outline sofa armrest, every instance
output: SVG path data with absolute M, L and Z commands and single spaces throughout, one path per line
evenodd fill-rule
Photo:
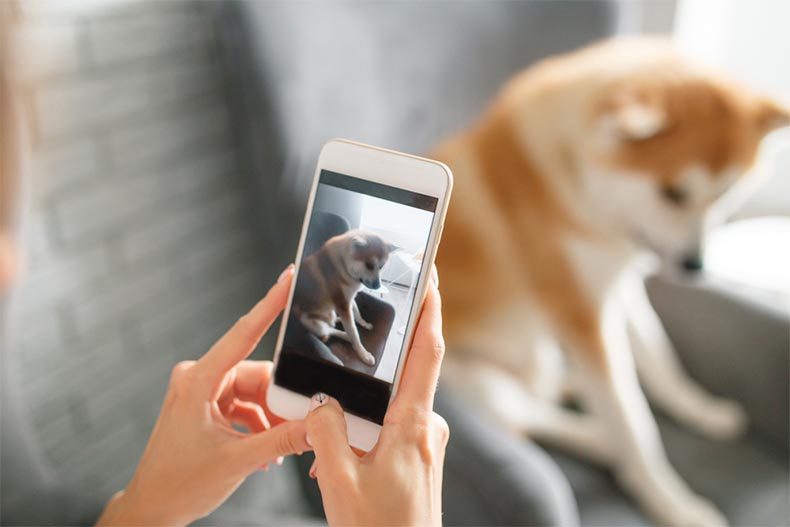
M 750 417 L 750 430 L 758 437 L 767 441 L 786 457 L 790 432 L 790 405 L 788 401 L 790 356 L 790 319 L 781 301 L 761 296 L 758 292 L 702 275 L 694 280 L 661 276 L 648 278 L 647 289 L 651 300 L 677 350 L 680 359 L 691 375 L 712 392 L 741 402 Z

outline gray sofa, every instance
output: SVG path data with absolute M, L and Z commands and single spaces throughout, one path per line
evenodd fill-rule
M 538 59 L 615 34 L 623 2 L 377 2 L 293 3 L 237 2 L 211 6 L 224 59 L 247 176 L 258 191 L 261 241 L 270 248 L 271 268 L 282 267 L 293 256 L 315 161 L 321 144 L 331 137 L 340 136 L 411 152 L 423 152 L 443 136 L 472 122 L 507 77 Z M 788 324 L 786 313 L 749 299 L 748 293 L 728 290 L 703 278 L 650 281 L 650 294 L 690 372 L 713 391 L 742 400 L 753 422 L 749 437 L 737 443 L 712 443 L 659 418 L 669 457 L 694 489 L 713 499 L 735 525 L 788 525 Z M 651 525 L 614 484 L 609 474 L 566 456 L 506 435 L 441 393 L 436 405 L 454 430 L 448 451 L 445 481 L 445 523 L 452 524 Z M 298 467 L 302 487 L 315 515 L 320 515 L 320 497 L 313 482 L 305 478 L 310 459 L 303 459 Z

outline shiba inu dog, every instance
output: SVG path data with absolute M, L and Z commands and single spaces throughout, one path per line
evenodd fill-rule
M 381 288 L 380 271 L 396 247 L 375 234 L 361 230 L 353 230 L 329 239 L 319 250 L 303 259 L 295 288 L 292 310 L 304 327 L 323 341 L 336 337 L 348 341 L 359 358 L 369 367 L 375 364 L 375 357 L 366 350 L 361 342 L 355 322 L 366 329 L 372 329 L 372 325 L 363 318 L 355 301 L 355 296 L 363 285 L 373 290 Z M 343 331 L 335 327 L 338 317 L 343 327 Z
M 761 139 L 771 130 L 790 124 L 788 110 L 736 83 L 682 58 L 667 41 L 636 37 L 607 42 L 537 64 L 511 80 L 478 124 L 442 144 L 430 155 L 450 165 L 455 175 L 454 202 L 447 217 L 437 263 L 440 271 L 448 352 L 443 375 L 448 384 L 495 416 L 508 428 L 563 447 L 611 468 L 622 486 L 663 525 L 710 526 L 727 523 L 714 505 L 693 493 L 669 464 L 642 388 L 661 409 L 682 423 L 712 438 L 732 438 L 745 428 L 745 415 L 739 404 L 710 395 L 684 373 L 632 263 L 647 251 L 694 268 L 709 211 L 722 198 L 732 196 L 754 159 Z M 560 402 L 570 393 L 583 412 L 568 411 Z

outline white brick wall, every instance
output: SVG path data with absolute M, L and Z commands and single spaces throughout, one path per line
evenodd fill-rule
M 157 412 L 171 366 L 180 359 L 198 357 L 265 289 L 271 273 L 263 273 L 251 218 L 251 198 L 238 171 L 222 80 L 210 29 L 199 6 L 188 2 L 126 2 L 75 12 L 42 2 L 43 11 L 32 10 L 24 39 L 41 52 L 24 65 L 32 95 L 28 102 L 35 131 L 35 195 L 25 229 L 29 270 L 12 303 L 9 323 L 14 361 L 9 362 L 22 382 L 24 407 L 53 472 L 83 497 L 101 501 L 125 484 L 136 464 Z

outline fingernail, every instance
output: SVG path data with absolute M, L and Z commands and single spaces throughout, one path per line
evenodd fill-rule
M 312 411 L 321 406 L 325 405 L 329 400 L 329 396 L 322 392 L 318 392 L 312 396 L 310 403 L 309 411 Z
M 294 267 L 294 266 L 293 262 L 285 268 L 279 276 L 277 280 L 277 283 L 279 283 L 287 276 L 291 273 Z
M 268 472 L 269 468 L 269 464 L 267 463 L 263 464 L 259 469 L 259 470 L 264 472 Z
M 313 445 L 309 437 L 310 436 L 306 434 L 305 437 L 305 441 L 312 449 Z
M 316 462 L 314 461 L 309 471 L 309 476 L 311 479 L 315 479 L 316 477 Z
M 431 276 L 431 278 L 435 286 L 438 288 L 439 284 L 439 279 L 437 270 L 435 266 L 435 264 L 432 269 Z
M 284 462 L 284 457 L 282 456 L 278 456 L 275 461 L 277 465 L 282 466 Z

